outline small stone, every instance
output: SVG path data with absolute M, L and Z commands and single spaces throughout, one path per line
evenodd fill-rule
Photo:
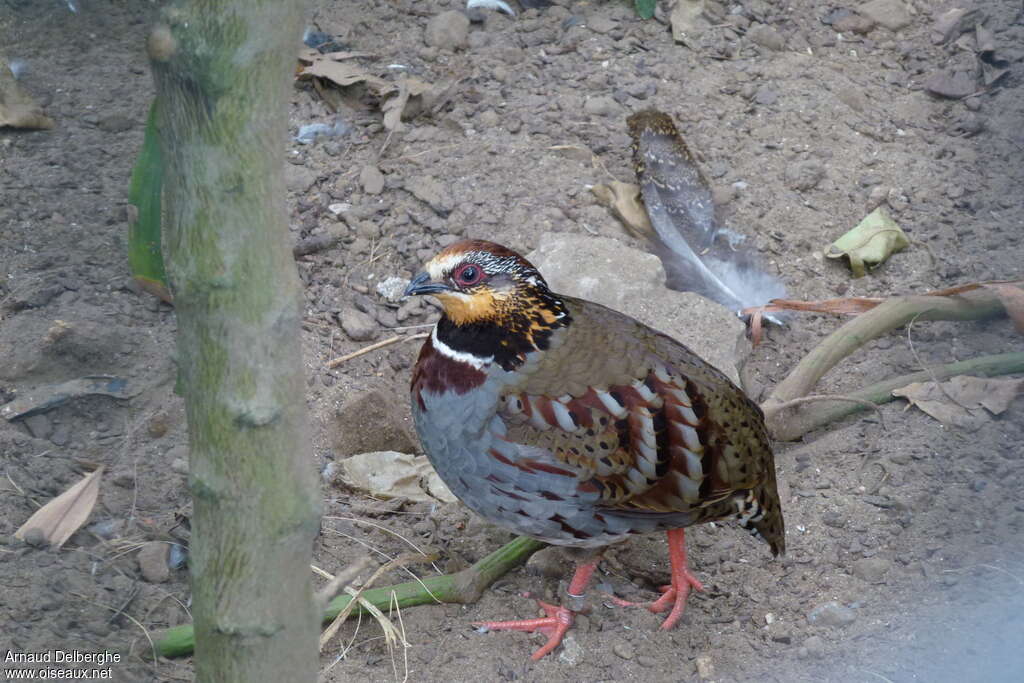
M 384 190 L 385 178 L 377 166 L 373 165 L 364 166 L 360 174 L 360 183 L 366 193 L 370 195 L 378 195 Z
M 486 129 L 494 128 L 498 126 L 500 122 L 500 116 L 492 109 L 488 109 L 479 114 L 478 119 L 481 126 Z
M 884 583 L 884 577 L 889 570 L 891 565 L 889 561 L 883 558 L 878 557 L 862 558 L 855 562 L 852 568 L 853 574 L 862 580 L 873 584 Z
M 32 527 L 24 532 L 22 538 L 26 544 L 33 547 L 40 548 L 47 546 L 49 543 L 44 532 L 39 527 Z
M 825 645 L 823 639 L 819 636 L 814 635 L 807 638 L 804 642 L 802 649 L 805 649 L 808 655 L 814 656 L 819 655 L 824 652 Z
M 318 176 L 316 172 L 304 165 L 286 164 L 285 173 L 285 183 L 288 190 L 294 192 L 306 192 L 316 181 Z
M 418 199 L 429 205 L 434 212 L 443 217 L 448 215 L 455 206 L 451 194 L 443 184 L 432 176 L 418 176 L 405 183 L 405 189 Z
M 823 165 L 816 161 L 805 161 L 787 165 L 784 174 L 785 183 L 788 188 L 797 191 L 806 191 L 815 188 L 825 176 L 825 169 Z
M 651 656 L 641 655 L 636 658 L 637 663 L 641 666 L 647 668 L 651 668 L 657 665 L 657 660 Z
M 36 438 L 45 439 L 51 434 L 53 428 L 50 419 L 45 414 L 39 413 L 28 417 L 23 420 L 31 435 Z
M 157 541 L 152 541 L 144 544 L 138 553 L 137 560 L 144 579 L 151 583 L 164 583 L 170 576 L 170 569 L 168 565 L 169 551 L 170 547 L 168 543 Z
M 565 573 L 566 561 L 565 555 L 556 547 L 547 547 L 533 554 L 528 560 L 526 564 L 526 571 L 532 575 L 551 578 L 559 578 L 563 577 Z
M 912 17 L 906 5 L 900 0 L 873 0 L 857 8 L 858 13 L 889 30 L 894 32 L 906 27 L 911 23 Z
M 602 34 L 606 34 L 613 30 L 618 26 L 617 22 L 610 19 L 603 15 L 599 14 L 586 20 L 586 26 L 595 33 Z
M 723 206 L 731 202 L 736 198 L 737 192 L 735 188 L 730 185 L 717 185 L 712 188 L 712 197 L 713 203 L 717 206 Z
M 867 17 L 847 11 L 847 13 L 837 17 L 832 22 L 832 28 L 837 32 L 843 34 L 849 34 L 854 33 L 862 35 L 869 33 L 876 25 L 874 21 Z
M 182 458 L 174 458 L 171 463 L 170 468 L 173 472 L 184 475 L 188 475 L 189 468 L 188 461 Z
M 830 510 L 822 513 L 822 522 L 827 526 L 839 529 L 843 528 L 846 524 L 846 518 L 840 513 L 836 511 Z
M 102 131 L 110 133 L 119 133 L 124 132 L 132 128 L 135 123 L 128 117 L 121 114 L 112 114 L 99 120 L 98 127 Z
M 344 308 L 339 316 L 341 327 L 352 341 L 368 341 L 374 339 L 378 335 L 378 331 L 376 321 L 370 316 L 353 308 Z
M 755 103 L 764 106 L 770 106 L 776 103 L 779 99 L 779 95 L 777 91 L 767 86 L 765 86 L 758 89 L 755 93 L 753 99 Z
M 771 50 L 776 51 L 782 51 L 786 48 L 785 38 L 772 27 L 767 25 L 758 23 L 748 29 L 747 36 L 754 43 Z
M 436 15 L 429 20 L 425 30 L 424 38 L 427 45 L 438 49 L 452 51 L 468 47 L 468 36 L 470 21 L 462 12 L 451 10 Z
M 835 601 L 831 601 L 815 607 L 807 614 L 807 620 L 810 624 L 814 625 L 838 627 L 844 627 L 852 623 L 856 620 L 856 613 L 851 609 Z
M 714 676 L 714 666 L 711 657 L 707 655 L 701 655 L 696 657 L 695 662 L 698 677 L 702 680 L 711 680 Z
M 619 639 L 613 642 L 612 645 L 612 652 L 617 656 L 623 659 L 628 660 L 632 659 L 634 655 L 634 647 L 627 641 Z
M 621 106 L 611 97 L 607 96 L 589 97 L 585 102 L 583 108 L 585 113 L 598 116 L 609 116 L 618 115 L 622 110 Z
M 57 426 L 49 437 L 51 442 L 58 446 L 65 446 L 69 443 L 71 438 L 69 425 L 62 424 Z
M 947 71 L 939 71 L 928 77 L 924 82 L 924 87 L 930 94 L 951 99 L 960 99 L 972 94 L 978 89 L 976 79 L 964 71 L 951 72 Z
M 558 657 L 559 661 L 571 666 L 577 666 L 584 660 L 584 651 L 577 641 L 574 636 L 570 633 L 563 638 L 561 645 L 561 650 Z

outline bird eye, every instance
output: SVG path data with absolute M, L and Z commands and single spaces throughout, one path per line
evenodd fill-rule
M 459 285 L 468 286 L 476 284 L 482 280 L 485 274 L 483 269 L 478 265 L 470 263 L 459 267 L 454 274 L 454 279 Z

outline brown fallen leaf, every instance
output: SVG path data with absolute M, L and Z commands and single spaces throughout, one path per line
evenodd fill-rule
M 634 236 L 649 239 L 656 239 L 656 234 L 648 216 L 646 209 L 641 198 L 639 185 L 617 181 L 593 186 L 591 190 L 600 203 L 611 209 L 614 214 Z
M 42 109 L 20 86 L 5 60 L 0 59 L 0 128 L 7 126 L 16 128 L 33 129 L 53 129 L 54 121 L 43 113 Z
M 425 101 L 432 91 L 432 85 L 417 78 L 407 77 L 389 87 L 380 91 L 381 103 L 380 108 L 384 115 L 383 122 L 385 129 L 398 132 L 403 126 L 402 122 L 413 119 L 427 107 Z
M 892 391 L 893 396 L 905 398 L 913 405 L 944 424 L 974 431 L 993 416 L 1001 415 L 1009 406 L 1024 384 L 1024 379 L 983 378 L 968 376 L 957 376 L 939 384 L 932 382 L 914 383 Z
M 1019 287 L 1012 284 L 1004 283 L 998 283 L 994 284 L 986 284 L 986 288 L 990 289 L 996 292 L 1008 315 L 1013 322 L 1016 328 L 1020 334 L 1024 334 L 1024 291 Z
M 59 548 L 86 522 L 98 498 L 100 479 L 104 469 L 100 466 L 71 487 L 36 511 L 13 535 L 17 538 L 23 540 L 27 532 L 32 529 L 39 529 L 50 544 Z

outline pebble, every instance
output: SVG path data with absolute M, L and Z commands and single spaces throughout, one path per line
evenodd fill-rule
M 830 601 L 815 607 L 807 613 L 807 618 L 808 622 L 813 625 L 840 627 L 844 627 L 852 623 L 856 620 L 856 613 L 851 609 L 835 601 Z
M 443 217 L 448 215 L 454 207 L 454 202 L 448 189 L 439 181 L 435 178 L 430 176 L 417 176 L 408 181 L 405 185 L 405 189 L 415 197 L 429 206 L 434 212 Z
M 823 165 L 816 161 L 810 160 L 787 165 L 784 174 L 784 180 L 788 188 L 797 191 L 806 191 L 815 188 L 825 176 L 825 169 Z
M 459 11 L 451 10 L 437 14 L 428 21 L 424 36 L 425 43 L 429 46 L 442 50 L 454 51 L 468 46 L 468 37 L 470 21 L 466 15 Z
M 23 539 L 26 544 L 33 547 L 40 548 L 47 546 L 49 543 L 44 532 L 39 527 L 32 527 L 24 532 Z
M 586 26 L 595 33 L 602 34 L 606 34 L 615 29 L 618 25 L 616 22 L 602 15 L 596 15 L 586 20 Z
M 547 547 L 533 554 L 527 561 L 525 568 L 528 573 L 537 576 L 552 578 L 560 578 L 564 575 L 566 562 L 565 555 L 558 549 L 554 547 Z
M 360 183 L 364 191 L 370 195 L 378 195 L 384 190 L 385 178 L 379 169 L 374 165 L 368 165 L 363 167 L 360 174 Z
M 854 575 L 863 580 L 869 583 L 876 584 L 884 582 L 884 577 L 890 568 L 891 564 L 888 560 L 878 557 L 862 558 L 854 563 L 852 569 Z
M 698 677 L 702 680 L 709 680 L 714 678 L 714 666 L 711 657 L 707 655 L 703 655 L 696 657 L 695 662 Z
M 584 651 L 572 634 L 563 637 L 561 650 L 558 657 L 559 661 L 571 666 L 576 666 L 582 662 L 584 658 Z
M 170 548 L 169 544 L 161 541 L 152 541 L 144 544 L 138 553 L 137 560 L 144 579 L 151 583 L 164 583 L 170 576 L 170 569 L 168 565 L 169 552 Z
M 345 308 L 341 312 L 339 316 L 340 323 L 344 332 L 354 341 L 368 341 L 376 338 L 378 331 L 376 321 L 370 316 L 354 308 Z
M 641 655 L 636 658 L 637 663 L 641 666 L 648 668 L 651 668 L 657 665 L 657 660 L 652 657 L 644 655 Z
M 777 91 L 767 86 L 765 86 L 758 89 L 755 93 L 753 99 L 755 103 L 764 106 L 769 106 L 774 104 L 779 100 L 779 95 Z
M 286 164 L 285 173 L 285 183 L 288 190 L 294 192 L 306 192 L 316 181 L 318 176 L 316 172 L 309 168 L 303 165 Z
M 912 19 L 910 12 L 904 3 L 900 0 L 872 0 L 856 8 L 858 13 L 889 30 L 894 32 L 906 27 L 911 23 Z
M 488 129 L 497 127 L 500 122 L 500 116 L 492 109 L 487 109 L 479 114 L 478 119 L 479 122 L 482 127 Z
M 611 97 L 607 96 L 589 97 L 584 103 L 584 112 L 591 115 L 602 116 L 612 116 L 617 115 L 622 111 L 622 107 Z
M 613 642 L 612 645 L 612 652 L 617 656 L 628 661 L 634 657 L 634 647 L 627 641 L 619 639 Z
M 134 126 L 134 122 L 128 117 L 122 114 L 113 114 L 103 118 L 98 121 L 98 128 L 103 131 L 109 133 L 119 133 L 124 132 L 130 129 Z
M 53 427 L 49 417 L 44 414 L 40 413 L 28 417 L 23 420 L 24 423 L 33 437 L 43 439 L 47 438 L 52 432 Z
M 781 51 L 785 49 L 786 45 L 785 38 L 772 27 L 764 24 L 756 24 L 747 31 L 747 37 L 756 44 L 774 51 Z
M 189 468 L 188 461 L 183 458 L 176 458 L 171 461 L 170 468 L 173 472 L 184 475 L 188 475 Z

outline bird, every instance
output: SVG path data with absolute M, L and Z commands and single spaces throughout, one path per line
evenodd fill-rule
M 561 548 L 577 563 L 565 600 L 573 605 L 583 596 L 605 548 L 637 534 L 667 533 L 672 582 L 648 609 L 669 613 L 661 628 L 670 629 L 681 619 L 689 591 L 704 589 L 686 562 L 685 529 L 695 524 L 732 519 L 768 543 L 774 556 L 785 552 L 784 525 L 771 446 L 761 409 L 726 376 L 678 341 L 626 315 L 596 303 L 552 292 L 540 272 L 522 255 L 502 245 L 482 240 L 463 240 L 450 245 L 431 258 L 405 288 L 405 295 L 432 295 L 443 311 L 421 349 L 411 377 L 411 413 L 426 456 L 452 493 L 477 514 L 498 526 Z M 487 630 L 539 631 L 549 638 L 531 657 L 537 661 L 557 648 L 577 613 L 569 607 L 537 601 L 546 616 L 537 619 L 478 623 Z

